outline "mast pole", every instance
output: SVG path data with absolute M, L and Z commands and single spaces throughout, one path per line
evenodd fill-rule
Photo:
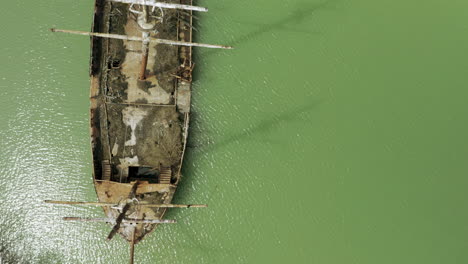
M 132 233 L 132 239 L 130 245 L 130 264 L 133 264 L 134 262 L 134 251 L 135 239 L 136 227 L 134 227 Z
M 46 200 L 43 202 L 53 204 L 75 205 L 81 205 L 98 206 L 109 207 L 113 206 L 117 206 L 119 204 L 114 203 L 102 202 L 92 202 L 70 201 L 60 201 Z M 205 204 L 147 204 L 141 203 L 137 206 L 145 207 L 160 208 L 204 208 L 209 206 Z
M 194 11 L 206 12 L 209 10 L 207 9 L 208 8 L 189 5 L 175 4 L 170 3 L 154 2 L 142 0 L 110 0 L 113 2 L 117 2 L 131 4 L 135 4 L 148 6 L 164 8 L 171 9 L 178 9 Z
M 118 39 L 133 41 L 143 41 L 145 40 L 141 37 L 130 36 L 115 34 L 101 33 L 81 31 L 50 28 L 51 32 L 59 32 L 73 34 L 89 36 Z M 165 39 L 161 39 L 152 37 L 148 37 L 149 42 L 153 42 L 159 44 L 163 44 L 180 46 L 199 47 L 211 48 L 228 49 L 233 49 L 233 47 L 229 46 L 209 44 L 190 42 L 178 41 Z
M 175 220 L 163 219 L 123 219 L 122 218 L 121 223 L 130 224 L 170 224 L 177 223 L 177 221 Z M 97 218 L 75 217 L 63 217 L 63 220 L 68 221 L 72 221 L 93 222 L 114 223 L 119 219 L 109 218 Z M 112 238 L 113 234 L 111 237 Z

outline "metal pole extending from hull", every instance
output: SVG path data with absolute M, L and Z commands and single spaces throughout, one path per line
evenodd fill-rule
M 132 232 L 132 236 L 130 244 L 130 264 L 133 264 L 134 262 L 134 253 L 135 239 L 136 227 L 134 227 Z
M 169 3 L 155 2 L 144 0 L 110 0 L 113 2 L 117 2 L 131 4 L 135 4 L 148 6 L 164 8 L 171 9 L 176 9 L 189 10 L 194 11 L 207 12 L 208 10 L 207 8 L 189 5 L 175 4 Z
M 140 206 L 144 207 L 161 208 L 204 208 L 209 206 L 205 204 L 147 204 L 141 203 L 137 205 Z M 118 205 L 114 203 L 98 202 L 92 202 L 70 201 L 60 201 L 46 200 L 43 202 L 48 203 L 55 204 L 76 205 L 85 205 L 98 206 L 107 207 L 116 206 Z
M 145 41 L 145 39 L 141 37 L 128 36 L 124 35 L 115 34 L 101 33 L 89 32 L 83 31 L 67 30 L 51 28 L 50 30 L 53 32 L 58 32 L 74 34 L 80 35 L 100 37 L 117 39 L 133 41 Z M 233 49 L 233 47 L 229 46 L 209 44 L 189 42 L 171 40 L 148 37 L 149 42 L 153 42 L 159 44 L 163 44 L 179 46 L 200 47 L 210 48 L 229 49 Z
M 159 224 L 172 223 L 176 223 L 176 220 L 156 219 L 124 219 L 123 218 L 122 223 L 143 224 Z M 94 222 L 115 223 L 117 219 L 109 218 L 96 218 L 76 217 L 64 217 L 63 220 L 68 221 L 73 221 Z

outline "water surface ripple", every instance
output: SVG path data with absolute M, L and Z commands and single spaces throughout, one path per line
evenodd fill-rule
M 198 14 L 196 41 L 236 46 L 232 51 L 197 49 L 191 129 L 182 185 L 174 201 L 178 203 L 209 203 L 208 209 L 171 210 L 166 218 L 178 220 L 178 224 L 162 226 L 136 247 L 136 263 L 412 263 L 464 263 L 468 261 L 467 196 L 468 119 L 466 79 L 468 66 L 466 14 L 468 1 L 343 0 L 217 1 L 200 0 L 195 3 L 210 9 L 208 14 Z M 104 240 L 111 227 L 104 224 L 62 222 L 62 216 L 103 217 L 100 208 L 54 206 L 43 204 L 44 199 L 96 201 L 92 181 L 88 121 L 89 95 L 88 86 L 89 41 L 86 37 L 50 34 L 49 27 L 85 30 L 90 29 L 93 1 L 54 0 L 40 1 L 25 0 L 3 2 L 0 17 L 2 71 L 0 75 L 0 257 L 3 263 L 128 263 L 128 245 L 119 236 L 109 243 Z

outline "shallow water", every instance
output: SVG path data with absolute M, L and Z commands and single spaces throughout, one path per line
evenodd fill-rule
M 136 263 L 450 263 L 468 262 L 467 194 L 468 119 L 466 79 L 468 66 L 466 13 L 468 2 L 382 0 L 276 1 L 261 0 L 217 1 L 199 0 L 196 4 L 210 8 L 209 14 L 199 14 L 197 41 L 233 45 L 237 48 L 231 51 L 196 50 L 196 76 L 194 86 L 192 127 L 181 189 L 175 198 L 178 203 L 209 203 L 209 209 L 172 210 L 166 218 L 178 220 L 178 224 L 161 226 L 136 247 Z M 129 247 L 119 236 L 109 243 L 104 240 L 111 227 L 103 224 L 61 222 L 61 216 L 103 217 L 100 208 L 43 205 L 43 199 L 76 200 L 96 200 L 91 177 L 91 162 L 88 128 L 88 81 L 89 39 L 84 37 L 48 33 L 50 27 L 84 30 L 90 29 L 93 1 L 38 1 L 26 0 L 5 2 L 0 11 L 1 32 L 0 114 L 0 256 L 4 263 L 127 263 Z

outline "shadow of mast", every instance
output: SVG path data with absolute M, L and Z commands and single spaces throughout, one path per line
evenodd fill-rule
M 235 49 L 237 45 L 250 41 L 266 33 L 271 32 L 277 31 L 279 29 L 285 30 L 285 25 L 292 25 L 297 24 L 312 16 L 316 12 L 323 9 L 330 8 L 331 3 L 336 0 L 328 0 L 323 2 L 317 3 L 309 3 L 303 2 L 295 4 L 298 6 L 294 10 L 284 17 L 270 23 L 261 25 L 256 29 L 246 34 L 242 35 L 227 43 L 226 45 L 233 46 Z M 205 50 L 198 52 L 199 56 L 202 57 L 211 55 L 221 51 L 212 49 L 210 50 Z M 311 34 L 316 34 L 319 32 L 305 32 Z

